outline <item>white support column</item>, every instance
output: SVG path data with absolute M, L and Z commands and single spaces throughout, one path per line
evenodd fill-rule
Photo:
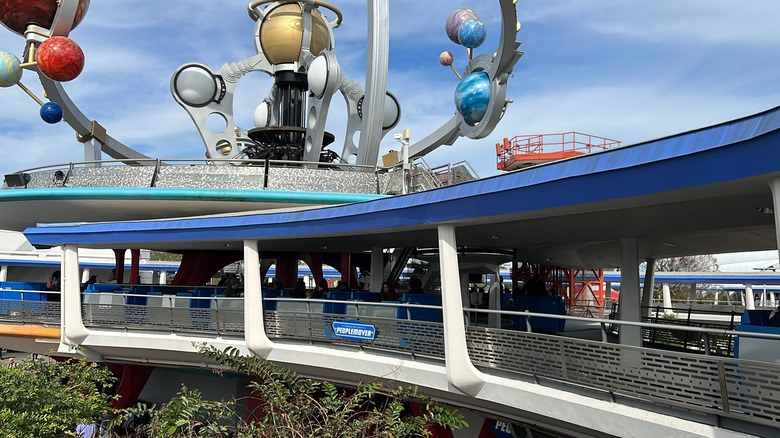
M 696 283 L 692 283 L 690 286 L 689 293 L 689 299 L 688 297 L 689 304 L 694 303 L 696 303 L 697 299 L 697 287 Z
M 638 322 L 641 320 L 640 297 L 639 283 L 640 285 L 638 246 L 638 242 L 636 238 L 621 238 L 621 244 L 622 248 L 621 269 L 620 314 L 621 320 Z M 631 326 L 620 326 L 620 343 L 626 345 L 641 346 L 641 332 L 639 327 Z
M 266 335 L 264 325 L 264 314 L 262 296 L 262 282 L 260 276 L 260 260 L 257 240 L 244 240 L 244 316 L 245 338 L 247 348 L 259 357 L 267 358 L 275 346 Z
M 370 269 L 371 279 L 369 291 L 374 292 L 380 292 L 384 281 L 386 281 L 383 274 L 384 262 L 384 257 L 383 248 L 379 247 L 371 247 L 371 265 Z
M 7 281 L 8 266 L 4 265 L 2 266 L 0 266 L 0 281 Z
M 159 274 L 159 284 L 162 285 L 166 285 L 167 283 L 167 271 L 161 270 Z
M 489 292 L 489 309 L 494 310 L 501 310 L 502 296 L 502 290 L 501 277 L 498 270 L 491 274 L 491 278 Z M 501 315 L 491 313 L 488 317 L 488 326 L 494 328 L 501 328 Z
M 78 249 L 76 245 L 63 245 L 61 263 L 61 342 L 60 351 L 74 352 L 72 348 L 81 344 L 90 333 L 83 324 L 81 309 L 81 285 L 79 271 Z
M 440 225 L 438 229 L 439 241 L 439 257 L 441 273 L 442 299 L 444 331 L 446 372 L 449 383 L 468 395 L 475 396 L 479 393 L 485 382 L 482 373 L 475 368 L 471 361 L 468 353 L 463 312 L 463 304 L 460 280 L 455 227 L 451 225 Z
M 674 314 L 672 307 L 671 294 L 669 284 L 665 283 L 662 286 L 662 292 L 663 306 L 665 309 L 663 314 Z
M 90 269 L 88 268 L 84 268 L 82 272 L 81 281 L 82 284 L 87 282 L 89 280 L 90 274 Z
M 774 218 L 776 234 L 776 243 L 779 257 L 780 255 L 780 220 L 777 218 L 780 217 L 780 178 L 777 178 L 769 183 L 772 192 L 773 198 L 773 206 L 772 204 L 773 211 L 772 211 Z
M 96 138 L 92 138 L 84 143 L 84 161 L 100 161 L 102 158 L 101 150 L 102 144 Z M 101 163 L 90 163 L 85 165 L 85 167 L 101 167 Z
M 644 311 L 643 317 L 650 317 L 652 310 L 653 302 L 654 286 L 655 264 L 655 258 L 649 258 L 645 260 L 647 265 L 646 270 L 641 302 L 641 306 Z
M 753 289 L 751 284 L 745 284 L 745 310 L 755 310 L 755 299 Z

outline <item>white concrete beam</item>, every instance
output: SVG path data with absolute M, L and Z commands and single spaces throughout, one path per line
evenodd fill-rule
M 442 225 L 438 226 L 439 256 L 441 271 L 442 299 L 444 331 L 446 372 L 448 381 L 455 387 L 469 395 L 476 396 L 482 388 L 485 382 L 484 375 L 474 367 L 470 359 L 468 352 L 463 311 L 463 305 L 455 229 L 454 225 Z

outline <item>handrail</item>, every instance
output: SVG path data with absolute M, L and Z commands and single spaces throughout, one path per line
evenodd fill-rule
M 731 336 L 746 336 L 776 340 L 780 340 L 780 334 L 776 334 L 757 332 L 750 332 L 712 328 L 705 328 L 671 324 L 663 324 L 643 322 L 619 320 L 599 318 L 592 318 L 580 317 L 556 314 L 538 313 L 527 311 L 512 311 L 472 308 L 464 307 L 464 312 L 508 315 L 513 316 L 538 317 L 595 323 L 596 322 L 607 324 L 641 327 L 642 328 L 659 328 L 693 332 L 696 333 L 704 333 Z
M 168 163 L 186 163 L 188 165 L 194 162 L 203 162 L 205 166 L 214 163 L 255 164 L 259 166 L 264 165 L 266 159 L 253 159 L 243 158 L 239 159 L 225 158 L 147 158 L 145 159 L 132 159 L 136 163 L 144 163 L 140 166 L 127 166 L 132 167 L 139 167 L 163 165 L 168 165 Z M 52 164 L 23 169 L 17 172 L 24 173 L 45 170 L 65 169 L 64 168 L 72 169 L 79 165 L 86 166 L 92 164 L 126 164 L 127 159 L 114 159 L 112 160 L 92 160 Z M 344 163 L 329 163 L 283 160 L 268 160 L 270 164 L 277 165 L 294 165 L 302 167 L 306 165 L 315 165 L 320 167 L 341 168 L 347 167 L 352 168 L 357 168 L 372 169 L 378 168 L 384 170 L 390 169 L 379 166 L 375 166 Z

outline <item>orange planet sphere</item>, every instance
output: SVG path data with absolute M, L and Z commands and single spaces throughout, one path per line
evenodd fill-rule
M 71 39 L 64 37 L 53 37 L 44 41 L 39 47 L 37 51 L 37 62 L 40 72 L 52 80 L 62 82 L 66 82 L 76 78 L 81 72 L 84 66 L 84 55 L 80 47 Z

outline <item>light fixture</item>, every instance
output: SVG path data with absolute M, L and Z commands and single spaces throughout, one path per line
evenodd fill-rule
M 768 207 L 758 207 L 756 210 L 761 213 L 766 214 L 773 214 L 773 209 Z
M 6 174 L 4 178 L 7 186 L 10 187 L 26 187 L 31 180 L 31 176 L 29 174 L 21 172 L 10 174 Z

